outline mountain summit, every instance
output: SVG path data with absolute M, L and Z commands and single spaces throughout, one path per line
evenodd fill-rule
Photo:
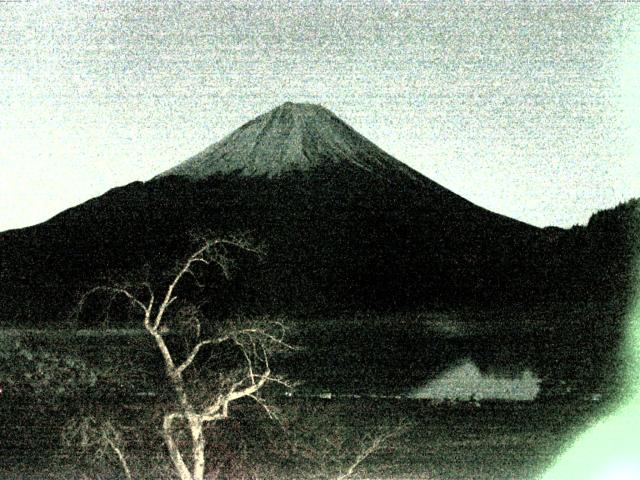
M 2 282 L 0 321 L 59 318 L 72 309 L 76 293 L 103 283 L 105 278 L 148 271 L 150 277 L 160 278 L 193 247 L 193 237 L 215 232 L 219 236 L 248 232 L 268 249 L 268 261 L 242 260 L 242 279 L 239 275 L 231 286 L 223 282 L 215 287 L 230 289 L 223 295 L 216 294 L 216 315 L 234 310 L 291 314 L 334 311 L 388 310 L 514 302 L 542 288 L 545 272 L 536 262 L 544 231 L 481 208 L 413 170 L 380 149 L 325 108 L 317 105 L 286 103 L 250 121 L 206 150 L 147 182 L 136 182 L 116 189 L 62 213 L 41 225 L 0 235 L 0 278 Z
M 197 179 L 207 178 L 212 175 L 238 172 L 244 175 L 273 177 L 283 173 L 295 171 L 305 172 L 317 168 L 325 168 L 331 166 L 357 168 L 379 176 L 387 174 L 393 171 L 415 179 L 422 178 L 419 174 L 392 157 L 358 133 L 329 110 L 319 105 L 287 102 L 245 124 L 220 141 L 159 176 L 177 175 Z

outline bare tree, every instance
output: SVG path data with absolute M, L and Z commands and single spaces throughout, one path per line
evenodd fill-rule
M 178 266 L 165 287 L 158 293 L 146 282 L 139 288 L 127 286 L 103 286 L 94 288 L 84 295 L 79 305 L 79 311 L 89 295 L 105 292 L 112 299 L 123 295 L 140 315 L 144 328 L 152 338 L 163 360 L 165 372 L 176 398 L 175 405 L 163 415 L 162 436 L 175 470 L 181 480 L 202 480 L 205 474 L 206 464 L 205 452 L 206 446 L 205 425 L 227 419 L 230 405 L 241 399 L 252 399 L 262 406 L 270 417 L 276 417 L 275 409 L 260 397 L 260 391 L 269 383 L 278 383 L 290 387 L 286 381 L 272 372 L 269 359 L 275 352 L 291 348 L 285 341 L 285 328 L 282 322 L 265 319 L 233 322 L 219 329 L 215 335 L 202 335 L 202 311 L 195 305 L 183 302 L 181 308 L 176 308 L 179 287 L 189 276 L 198 284 L 198 266 L 218 267 L 225 277 L 229 277 L 232 264 L 230 250 L 260 253 L 251 243 L 243 238 L 217 238 L 202 240 L 200 246 Z M 233 372 L 225 374 L 214 391 L 197 392 L 189 374 L 201 357 L 210 358 L 212 351 L 228 347 L 234 348 L 242 360 L 242 366 Z M 187 327 L 193 340 L 184 353 L 178 354 L 170 348 L 167 337 L 177 326 Z M 185 449 L 177 434 L 182 431 L 188 432 L 189 447 Z
M 405 433 L 407 429 L 407 425 L 401 424 L 392 428 L 386 429 L 382 429 L 375 433 L 369 433 L 357 443 L 355 454 L 345 467 L 341 469 L 335 480 L 344 480 L 352 478 L 357 469 L 364 461 L 384 448 L 391 438 L 397 437 Z
M 328 478 L 343 480 L 354 478 L 368 460 L 388 448 L 394 448 L 394 441 L 408 432 L 412 427 L 407 421 L 390 419 L 383 425 L 355 425 L 345 420 L 341 406 L 317 405 L 309 411 L 292 415 L 293 422 L 299 423 L 294 428 L 292 442 L 297 453 L 304 461 L 307 468 L 298 476 L 303 479 Z
M 87 450 L 91 450 L 95 460 L 100 460 L 107 457 L 111 454 L 116 458 L 121 468 L 126 480 L 132 480 L 132 474 L 125 453 L 125 449 L 124 440 L 119 428 L 113 424 L 110 420 L 99 419 L 91 415 L 88 415 L 73 419 L 64 426 L 63 433 L 63 444 L 66 446 L 78 446 Z

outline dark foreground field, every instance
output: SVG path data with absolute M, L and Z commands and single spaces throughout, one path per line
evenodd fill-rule
M 522 402 L 448 405 L 438 406 L 421 400 L 361 398 L 357 399 L 282 398 L 273 400 L 283 406 L 283 425 L 262 420 L 252 423 L 258 413 L 248 405 L 237 407 L 234 418 L 221 427 L 227 433 L 219 434 L 214 426 L 210 431 L 210 459 L 226 466 L 226 478 L 334 478 L 341 468 L 340 462 L 350 463 L 347 452 L 334 452 L 342 458 L 320 459 L 311 450 L 326 441 L 340 442 L 347 450 L 362 439 L 365 433 L 377 431 L 380 426 L 404 423 L 407 430 L 365 461 L 356 472 L 355 478 L 493 479 L 521 479 L 536 478 L 577 434 L 596 418 L 600 407 L 587 403 Z M 106 414 L 122 427 L 135 478 L 169 478 L 163 465 L 168 465 L 159 434 L 160 416 L 150 410 L 146 400 L 116 402 L 115 398 L 90 405 L 85 401 L 69 401 L 63 405 L 47 406 L 30 404 L 28 399 L 12 399 L 4 397 L 0 408 L 2 427 L 0 479 L 23 479 L 116 478 L 123 478 L 116 462 L 108 455 L 100 462 L 95 462 L 90 449 L 64 447 L 60 441 L 61 428 L 72 416 L 89 409 Z M 327 437 L 311 439 L 307 447 L 301 446 L 305 436 Z M 297 449 L 285 446 L 296 435 Z
M 274 363 L 278 371 L 284 370 L 291 376 L 306 375 L 306 382 L 293 397 L 286 397 L 283 391 L 271 390 L 265 395 L 270 403 L 281 408 L 281 423 L 269 420 L 255 403 L 235 404 L 229 420 L 209 427 L 207 459 L 213 472 L 209 479 L 337 478 L 380 431 L 394 431 L 399 424 L 403 430 L 357 467 L 354 478 L 405 479 L 526 479 L 538 477 L 564 449 L 608 408 L 607 391 L 594 387 L 619 366 L 617 356 L 622 320 L 613 322 L 613 328 L 603 329 L 605 319 L 618 318 L 595 308 L 548 313 L 498 314 L 470 320 L 449 315 L 420 318 L 410 322 L 403 318 L 372 322 L 368 317 L 348 329 L 343 322 L 318 322 L 314 331 L 300 331 L 295 341 L 307 347 L 297 355 Z M 30 331 L 22 329 L 0 331 L 0 374 L 12 373 L 22 361 L 21 375 L 31 375 L 42 388 L 34 391 L 10 386 L 0 377 L 0 479 L 107 479 L 124 478 L 111 450 L 102 455 L 80 435 L 67 445 L 60 439 L 72 420 L 90 415 L 101 421 L 106 419 L 122 431 L 123 445 L 135 479 L 174 479 L 160 432 L 163 408 L 173 398 L 165 383 L 161 360 L 143 330 L 88 330 Z M 508 364 L 520 362 L 542 376 L 547 389 L 576 378 L 576 395 L 555 396 L 543 395 L 534 402 L 497 402 L 442 404 L 404 398 L 373 398 L 387 385 L 396 385 L 391 395 L 408 391 L 405 385 L 421 386 L 430 376 L 425 364 L 448 364 L 460 356 L 490 365 L 498 358 Z M 78 381 L 50 380 L 35 364 L 78 376 Z M 98 380 L 75 391 L 88 372 L 98 371 Z M 329 390 L 344 395 L 328 399 L 310 395 L 325 391 Z M 216 371 L 208 362 L 198 366 L 199 372 Z

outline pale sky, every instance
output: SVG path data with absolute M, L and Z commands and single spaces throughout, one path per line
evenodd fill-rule
M 591 213 L 640 194 L 640 4 L 633 2 L 359 2 L 305 2 L 105 1 L 85 2 L 0 0 L 0 231 L 33 224 L 117 186 L 150 178 L 195 154 L 250 119 L 286 101 L 305 101 L 324 105 L 387 152 L 455 192 L 484 207 L 539 226 L 584 224 Z

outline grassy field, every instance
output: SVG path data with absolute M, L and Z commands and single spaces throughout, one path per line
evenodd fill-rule
M 436 406 L 424 401 L 396 400 L 375 400 L 366 399 L 360 402 L 345 402 L 339 407 L 346 418 L 351 418 L 350 427 L 356 430 L 371 428 L 376 424 L 406 420 L 412 427 L 392 447 L 370 461 L 362 473 L 365 477 L 380 478 L 482 479 L 521 479 L 534 478 L 549 465 L 566 444 L 593 419 L 597 412 L 592 405 L 502 402 L 486 403 L 478 407 L 468 404 Z
M 331 478 L 340 467 L 349 463 L 349 452 L 335 452 L 342 457 L 328 464 L 293 454 L 286 444 L 296 432 L 317 437 L 309 444 L 339 437 L 346 449 L 361 441 L 367 432 L 376 432 L 379 427 L 404 423 L 408 428 L 360 466 L 356 473 L 358 478 L 491 479 L 535 479 L 574 437 L 597 418 L 599 405 L 585 403 L 519 402 L 483 403 L 480 407 L 465 403 L 438 406 L 421 400 L 360 398 L 356 399 L 283 398 L 271 399 L 283 408 L 284 426 L 261 419 L 255 422 L 257 413 L 249 404 L 238 407 L 227 424 L 220 426 L 221 435 L 214 427 L 210 432 L 211 457 L 214 462 L 238 462 L 238 468 L 263 473 L 255 478 L 308 478 L 313 473 L 318 478 Z M 5 397 L 0 407 L 2 432 L 0 477 L 4 479 L 79 478 L 85 473 L 91 478 L 120 478 L 117 464 L 107 456 L 101 466 L 91 462 L 91 450 L 63 447 L 60 442 L 62 427 L 73 415 L 90 410 L 107 416 L 121 426 L 136 478 L 155 478 L 157 463 L 167 463 L 159 433 L 160 417 L 153 401 L 129 399 L 71 399 L 60 405 L 29 404 L 29 400 Z M 247 478 L 237 472 L 226 478 Z M 241 451 L 248 455 L 250 459 L 236 457 Z M 228 437 L 230 427 L 233 440 Z
M 589 395 L 545 398 L 535 402 L 497 402 L 442 404 L 404 398 L 373 398 L 367 394 L 385 392 L 393 395 L 410 385 L 420 385 L 451 361 L 465 356 L 482 365 L 519 363 L 569 378 L 586 371 L 584 385 L 591 385 L 615 368 L 622 321 L 603 308 L 586 306 L 533 312 L 467 312 L 332 319 L 309 319 L 294 331 L 294 342 L 307 348 L 274 364 L 273 368 L 307 380 L 292 399 L 273 392 L 270 400 L 283 409 L 284 425 L 266 421 L 251 404 L 239 405 L 230 420 L 208 431 L 211 463 L 225 465 L 226 478 L 334 478 L 352 459 L 368 435 L 402 423 L 407 429 L 360 465 L 355 477 L 389 479 L 529 479 L 538 477 L 581 431 L 593 423 L 608 405 L 589 401 Z M 50 352 L 58 358 L 80 358 L 85 369 L 102 371 L 98 383 L 80 395 L 40 396 L 4 385 L 0 400 L 0 479 L 121 478 L 118 466 L 108 455 L 97 463 L 92 449 L 63 446 L 60 440 L 63 427 L 74 417 L 89 413 L 113 420 L 121 427 L 136 478 L 171 478 L 160 466 L 169 464 L 159 432 L 162 408 L 171 397 L 163 378 L 162 363 L 148 336 L 141 330 L 35 330 L 16 329 L 0 331 L 4 344 L 19 341 L 35 352 Z M 329 386 L 334 393 L 360 393 L 361 397 L 322 399 L 310 395 Z M 318 456 L 328 442 L 334 450 Z M 210 364 L 197 366 L 205 373 Z M 588 348 L 598 344 L 600 352 Z

